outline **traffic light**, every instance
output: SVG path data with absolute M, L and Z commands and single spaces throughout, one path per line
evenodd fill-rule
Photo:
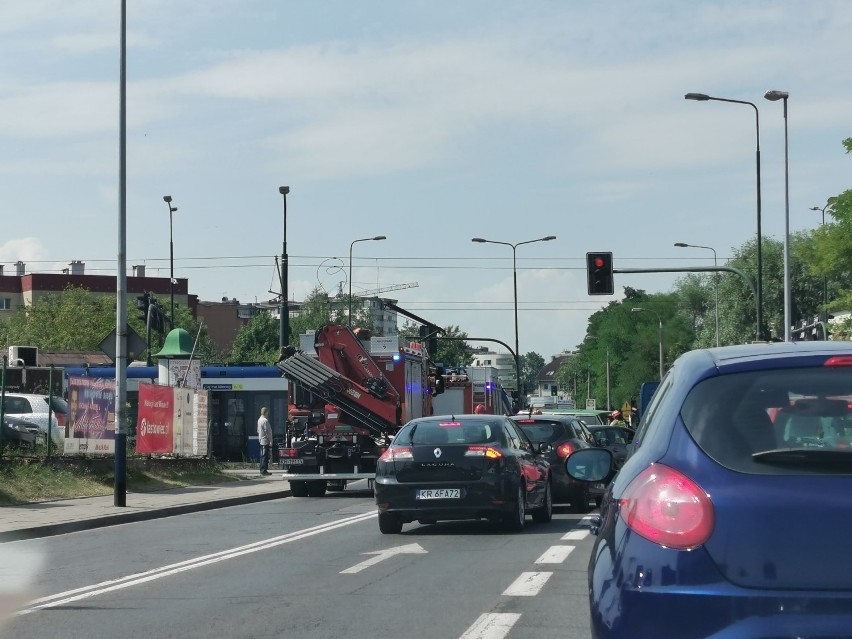
M 586 252 L 588 293 L 590 295 L 612 295 L 614 291 L 612 252 Z
M 147 325 L 148 317 L 148 310 L 151 302 L 149 293 L 145 292 L 143 295 L 137 296 L 137 300 L 136 307 L 139 311 L 139 319 L 142 321 L 143 325 Z

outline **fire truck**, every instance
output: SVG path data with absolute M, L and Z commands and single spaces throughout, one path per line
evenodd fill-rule
M 417 341 L 402 345 L 399 336 L 373 337 L 340 324 L 328 324 L 313 335 L 313 353 L 292 347 L 285 348 L 277 365 L 288 381 L 290 402 L 284 445 L 279 448 L 279 458 L 294 497 L 321 496 L 328 490 L 343 490 L 349 481 L 363 479 L 374 480 L 377 459 L 386 449 L 401 426 L 411 419 L 432 414 L 432 397 L 443 392 L 443 378 L 430 363 L 424 348 Z

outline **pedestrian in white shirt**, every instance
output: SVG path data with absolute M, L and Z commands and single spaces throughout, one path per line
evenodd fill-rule
M 261 409 L 259 418 L 257 422 L 257 430 L 260 447 L 260 475 L 270 475 L 268 468 L 273 438 L 271 426 L 268 417 L 268 408 L 264 406 Z

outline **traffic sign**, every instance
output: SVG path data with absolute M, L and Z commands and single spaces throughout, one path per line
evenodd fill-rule
M 127 338 L 127 355 L 129 360 L 137 359 L 148 347 L 147 342 L 143 339 L 128 325 L 126 326 Z M 115 362 L 116 358 L 116 343 L 117 335 L 114 328 L 110 333 L 99 345 L 100 349 Z

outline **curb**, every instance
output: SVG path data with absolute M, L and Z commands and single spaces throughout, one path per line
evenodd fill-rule
M 291 490 L 286 489 L 274 492 L 215 500 L 148 510 L 101 516 L 89 519 L 37 526 L 4 532 L 0 532 L 0 542 L 27 540 L 58 535 L 110 526 L 162 518 L 272 500 L 291 496 Z

